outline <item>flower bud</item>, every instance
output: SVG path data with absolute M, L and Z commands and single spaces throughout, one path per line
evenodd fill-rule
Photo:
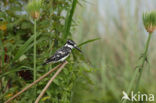
M 39 19 L 41 6 L 42 2 L 41 0 L 33 0 L 29 1 L 26 7 L 26 9 L 30 16 L 34 19 Z
M 143 14 L 143 21 L 145 28 L 147 31 L 147 32 L 152 33 L 156 30 L 156 11 L 153 11 L 149 12 L 147 14 L 147 12 Z

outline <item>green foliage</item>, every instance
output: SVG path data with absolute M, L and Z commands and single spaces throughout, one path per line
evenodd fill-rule
M 99 15 L 100 3 L 97 3 L 98 6 L 93 6 L 91 1 L 81 0 L 85 3 L 90 4 L 83 6 L 79 0 L 42 0 L 40 16 L 36 23 L 37 36 L 36 37 L 36 52 L 37 78 L 41 76 L 57 65 L 57 64 L 42 66 L 41 65 L 45 59 L 49 57 L 66 42 L 66 39 L 71 38 L 77 42 L 85 55 L 83 55 L 74 50 L 71 56 L 67 60 L 69 63 L 57 77 L 46 92 L 40 103 L 121 103 L 122 90 L 130 92 L 131 88 L 128 87 L 136 88 L 137 83 L 136 79 L 139 69 L 134 68 L 138 63 L 142 62 L 143 58 L 137 62 L 138 59 L 143 50 L 146 38 L 144 30 L 138 21 L 142 19 L 142 15 L 138 16 L 140 12 L 137 6 L 140 4 L 145 4 L 140 0 L 136 1 L 136 7 L 132 6 L 132 10 L 130 4 L 135 2 L 133 1 L 125 1 L 121 3 L 118 1 L 114 1 L 100 0 L 105 2 L 102 11 L 106 12 L 101 16 Z M 0 103 L 5 101 L 27 85 L 33 82 L 33 47 L 34 31 L 33 22 L 27 14 L 25 6 L 30 3 L 28 0 L 1 0 L 0 4 L 2 12 L 0 12 Z M 148 59 L 150 62 L 150 73 L 149 69 L 144 69 L 143 75 L 141 77 L 139 90 L 142 93 L 151 93 L 156 95 L 156 89 L 155 87 L 156 83 L 154 78 L 156 74 L 155 69 L 155 55 L 156 49 L 154 48 L 155 42 L 151 42 L 151 51 Z M 34 98 L 34 89 L 32 88 L 19 96 L 11 102 L 20 103 L 33 103 L 36 98 Z M 46 84 L 50 77 L 52 77 L 54 73 L 52 74 L 37 84 L 36 89 L 37 96 Z M 151 17 L 145 14 L 143 18 L 147 24 L 154 20 L 146 19 Z M 112 1 L 116 5 L 112 9 Z M 151 39 L 155 40 L 154 35 Z M 89 59 L 90 65 L 87 64 Z M 132 83 L 129 82 L 134 78 Z M 148 64 L 144 67 L 148 68 Z M 78 24 L 80 26 L 74 26 Z M 88 59 L 86 63 L 85 59 Z
M 36 74 L 37 78 L 41 76 L 57 65 L 58 64 L 44 66 L 46 67 L 41 66 L 45 59 L 52 55 L 53 53 L 65 43 L 67 38 L 72 38 L 70 29 L 72 28 L 72 20 L 77 2 L 74 0 L 41 0 L 35 0 L 27 2 L 27 0 L 21 1 L 0 1 L 3 12 L 0 12 L 0 16 L 6 24 L 0 24 L 0 84 L 0 98 L 0 102 L 4 102 L 14 94 L 20 90 L 33 81 L 33 62 L 34 64 L 33 56 L 34 36 L 36 36 L 36 43 L 35 41 L 36 49 L 36 62 L 37 72 Z M 72 91 L 74 83 L 78 76 L 82 74 L 83 70 L 83 65 L 77 64 L 82 60 L 81 55 L 74 51 L 74 55 L 71 55 L 68 59 L 69 64 L 64 69 L 54 81 L 50 87 L 41 101 L 41 103 L 49 102 L 50 103 L 69 103 L 72 95 Z M 13 102 L 18 102 L 25 103 L 29 102 L 31 103 L 37 98 L 34 98 L 33 93 L 34 89 L 30 89 L 14 100 Z M 34 35 L 34 29 L 33 24 L 27 13 L 28 12 L 31 17 L 33 12 L 38 12 L 42 11 L 40 14 L 40 19 L 37 19 L 36 24 L 36 34 L 38 35 Z M 36 88 L 37 96 L 46 84 L 50 77 L 48 77 L 39 83 Z M 25 8 L 28 11 L 25 13 Z M 66 30 L 69 33 L 65 34 Z M 9 7 L 7 10 L 6 6 Z
M 138 59 L 143 52 L 147 38 L 147 36 L 143 26 L 139 21 L 142 20 L 141 8 L 137 8 L 136 6 L 145 2 L 140 0 L 133 2 L 134 1 L 129 0 L 125 1 L 114 1 L 100 0 L 102 3 L 98 1 L 96 2 L 98 6 L 97 7 L 89 5 L 90 6 L 84 7 L 87 9 L 79 9 L 76 17 L 79 17 L 80 24 L 76 30 L 76 34 L 75 38 L 78 38 L 79 41 L 85 41 L 86 38 L 98 37 L 100 36 L 100 40 L 90 44 L 81 47 L 85 51 L 90 60 L 93 65 L 93 72 L 86 73 L 79 77 L 75 85 L 73 90 L 74 90 L 73 94 L 72 103 L 122 103 L 121 99 L 123 95 L 122 91 L 130 92 L 135 90 L 135 88 L 138 82 L 136 76 L 138 79 L 139 69 L 135 67 L 141 62 L 143 58 Z M 151 39 L 150 46 L 148 53 L 148 59 L 149 63 L 145 62 L 144 69 L 141 78 L 139 87 L 137 92 L 150 94 L 151 93 L 156 95 L 156 89 L 155 87 L 156 83 L 154 79 L 156 75 L 155 68 L 155 55 L 156 51 L 155 44 L 155 36 L 153 35 Z M 134 83 L 130 84 L 131 79 L 134 78 Z M 130 91 L 129 88 L 132 84 L 132 88 Z M 153 3 L 154 7 L 154 0 L 149 3 Z M 85 66 L 85 68 L 90 68 L 92 67 Z M 131 101 L 127 101 L 126 103 L 131 103 Z M 111 8 L 113 4 L 115 7 Z M 149 69 L 149 65 L 150 63 L 150 71 Z M 134 102 L 137 103 L 142 103 L 140 102 Z M 146 7 L 142 5 L 145 9 Z M 136 5 L 132 4 L 135 3 Z

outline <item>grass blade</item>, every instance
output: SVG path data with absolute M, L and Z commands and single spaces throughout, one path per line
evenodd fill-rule
M 34 36 L 33 34 L 25 43 L 24 45 L 20 47 L 15 56 L 13 60 L 14 61 L 15 61 L 29 49 L 26 48 L 28 48 L 31 42 L 33 42 Z M 37 38 L 39 35 L 38 33 Z
M 86 44 L 93 42 L 102 38 L 96 38 L 94 39 L 88 40 L 78 45 L 78 47 L 79 47 Z
M 72 7 L 70 11 L 71 12 L 67 14 L 67 18 L 65 22 L 65 31 L 64 38 L 66 39 L 69 34 L 70 36 L 70 29 L 71 25 L 74 12 L 76 7 L 77 1 L 78 0 L 73 0 Z M 68 17 L 68 15 L 69 15 L 69 16 Z

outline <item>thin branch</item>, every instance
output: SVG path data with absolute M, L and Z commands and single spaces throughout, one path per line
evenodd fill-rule
M 37 83 L 49 75 L 54 71 L 59 68 L 60 68 L 66 64 L 65 62 L 63 63 L 58 65 L 54 68 L 52 69 L 48 72 L 42 76 L 38 79 L 36 80 L 32 83 L 19 92 L 17 93 L 5 102 L 6 103 L 8 103 L 18 96 L 22 93 L 24 92 Z
M 40 94 L 37 98 L 35 102 L 36 103 L 38 103 L 48 88 L 52 82 L 56 77 L 62 70 L 63 68 L 67 63 L 65 60 L 64 65 L 62 65 L 52 77 L 44 88 Z

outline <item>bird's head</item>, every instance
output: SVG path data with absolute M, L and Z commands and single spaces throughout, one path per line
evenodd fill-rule
M 64 45 L 72 49 L 75 48 L 81 52 L 81 50 L 77 47 L 76 43 L 72 40 L 67 40 L 66 44 Z

